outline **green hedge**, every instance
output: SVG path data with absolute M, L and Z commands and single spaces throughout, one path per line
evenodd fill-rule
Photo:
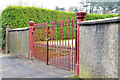
M 120 13 L 119 15 L 111 14 L 95 14 L 91 13 L 93 14 L 87 14 L 85 20 L 93 20 L 102 19 L 109 18 L 116 17 L 120 16 Z
M 52 21 L 56 21 L 68 19 L 74 19 L 75 21 L 76 15 L 75 17 L 75 13 L 70 12 L 66 12 L 54 10 L 42 9 L 43 8 L 30 7 L 14 6 L 11 6 L 7 7 L 4 11 L 3 9 L 2 16 L 2 26 L 9 25 L 11 25 L 13 29 L 14 28 L 18 28 L 27 27 L 29 26 L 28 23 L 31 19 L 32 20 L 36 23 L 41 23 L 46 22 L 47 24 L 51 24 Z M 87 14 L 85 21 L 86 20 L 91 20 L 102 19 L 106 18 L 115 17 L 119 15 L 107 14 L 102 15 L 98 14 Z
M 3 9 L 2 16 L 2 27 L 6 26 L 7 25 L 11 25 L 13 29 L 14 28 L 21 28 L 30 26 L 28 24 L 28 23 L 31 19 L 32 20 L 37 24 L 37 23 L 41 23 L 45 22 L 49 25 L 51 25 L 52 20 L 53 21 L 56 21 L 68 19 L 74 19 L 75 21 L 76 15 L 75 17 L 75 13 L 71 12 L 66 12 L 54 10 L 45 9 L 33 7 L 29 7 L 15 6 L 8 6 L 4 11 Z M 102 15 L 98 14 L 87 14 L 85 21 L 86 20 L 92 20 L 101 19 L 113 17 L 120 16 L 120 15 L 106 14 L 103 15 L 102 13 Z M 3 34 L 3 46 L 5 43 L 5 30 L 4 28 L 2 32 Z
M 3 42 L 2 37 L 2 28 L 0 26 L 0 49 L 2 49 L 2 40 Z
M 2 37 L 2 30 L 3 32 L 2 25 L 1 21 L 2 22 L 1 20 L 1 15 L 0 17 L 0 49 L 2 49 L 2 40 L 3 42 Z
M 7 25 L 11 25 L 13 29 L 14 28 L 28 27 L 29 26 L 28 23 L 31 19 L 32 20 L 36 23 L 40 23 L 47 22 L 45 23 L 50 24 L 52 21 L 63 20 L 71 18 L 75 19 L 75 13 L 68 13 L 60 11 L 52 10 L 45 9 L 33 7 L 29 7 L 15 6 L 11 6 L 7 7 L 2 13 L 2 16 L 3 26 Z

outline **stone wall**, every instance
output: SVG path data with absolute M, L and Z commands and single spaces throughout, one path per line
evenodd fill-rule
M 101 20 L 84 21 L 77 24 L 80 26 L 79 33 L 80 33 L 79 38 L 79 55 L 80 73 L 80 77 L 85 78 L 118 78 L 118 71 L 118 54 L 120 50 L 120 43 L 119 45 L 120 39 L 120 17 L 114 17 L 116 18 L 100 19 Z M 119 58 L 120 60 L 120 57 Z
M 17 29 L 13 29 L 9 30 L 8 35 L 8 52 L 13 53 L 11 54 L 21 55 L 25 57 L 28 57 L 29 55 L 29 51 L 30 47 L 29 49 L 30 42 L 29 33 L 29 28 L 19 28 Z

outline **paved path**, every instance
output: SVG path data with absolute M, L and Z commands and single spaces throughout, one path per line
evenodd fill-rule
M 17 58 L 16 56 L 5 54 L 0 53 L 0 62 L 2 59 L 2 70 L 0 70 L 0 74 L 2 71 L 2 78 L 71 78 L 74 74 L 73 72 L 58 68 L 53 66 L 47 65 L 44 63 L 37 60 L 31 60 L 23 57 L 21 58 Z

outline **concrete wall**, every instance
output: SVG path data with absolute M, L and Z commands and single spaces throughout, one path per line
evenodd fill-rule
M 120 51 L 120 43 L 119 45 L 120 39 L 120 17 L 114 17 L 116 18 L 100 19 L 101 20 L 84 21 L 80 23 L 77 24 L 80 25 L 79 34 L 80 32 L 79 41 L 79 48 L 80 68 L 80 77 L 87 78 L 118 78 L 118 71 L 118 54 Z M 120 57 L 119 58 L 120 60 Z
M 19 28 L 17 29 L 13 29 L 9 30 L 8 35 L 8 51 L 13 54 L 20 55 L 25 56 L 23 57 L 28 57 L 29 55 L 29 51 L 30 47 L 29 49 L 30 42 L 29 44 L 30 41 L 29 36 L 29 28 Z

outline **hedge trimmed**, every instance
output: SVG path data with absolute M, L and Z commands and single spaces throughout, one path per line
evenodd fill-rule
M 93 20 L 102 19 L 109 18 L 116 17 L 120 16 L 120 14 L 117 15 L 113 14 L 95 14 L 91 13 L 93 14 L 87 14 L 85 20 Z
M 32 20 L 37 24 L 37 23 L 41 23 L 46 22 L 48 24 L 50 24 L 52 21 L 63 20 L 72 18 L 75 19 L 75 13 L 68 13 L 60 11 L 52 10 L 45 9 L 33 7 L 29 7 L 15 6 L 10 6 L 6 8 L 2 13 L 2 22 L 3 20 L 2 26 L 9 25 L 11 25 L 13 29 L 14 28 L 18 28 L 27 27 L 29 26 L 28 23 L 31 19 Z
M 8 6 L 2 13 L 2 26 L 9 25 L 11 25 L 13 29 L 14 28 L 18 28 L 27 27 L 29 26 L 28 23 L 31 19 L 32 20 L 37 24 L 37 23 L 41 23 L 46 22 L 47 24 L 51 24 L 52 21 L 56 21 L 68 19 L 74 19 L 75 21 L 76 15 L 75 17 L 75 13 L 71 12 L 66 12 L 54 10 L 42 9 L 43 8 L 30 7 L 14 6 Z M 106 18 L 115 17 L 119 15 L 109 14 L 103 14 L 105 15 L 101 14 L 103 15 L 97 14 L 87 14 L 85 21 L 86 20 L 91 20 L 102 19 Z
M 30 26 L 28 24 L 28 22 L 31 20 L 35 22 L 37 25 L 37 23 L 41 23 L 45 22 L 49 25 L 51 25 L 52 20 L 53 21 L 56 21 L 68 19 L 74 19 L 75 21 L 76 15 L 75 17 L 75 13 L 71 12 L 66 12 L 54 10 L 45 9 L 33 7 L 29 7 L 15 6 L 8 6 L 4 11 L 3 9 L 2 16 L 2 27 L 6 26 L 7 25 L 11 25 L 12 28 L 21 28 Z M 86 20 L 92 20 L 101 19 L 115 17 L 120 16 L 120 15 L 108 14 L 101 14 L 103 15 L 97 14 L 87 14 L 85 21 Z M 3 39 L 3 46 L 5 43 L 5 29 L 2 31 L 3 35 L 2 33 Z

